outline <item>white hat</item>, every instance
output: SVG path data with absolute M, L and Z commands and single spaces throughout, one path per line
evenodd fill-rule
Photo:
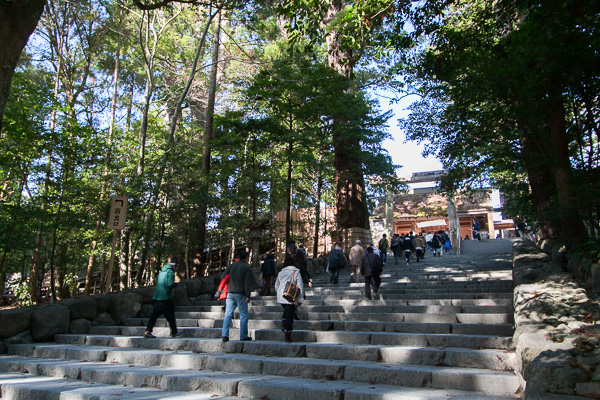
M 357 244 L 361 244 L 361 241 L 357 239 L 355 242 Z

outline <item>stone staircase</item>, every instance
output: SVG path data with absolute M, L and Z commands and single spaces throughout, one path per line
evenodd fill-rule
M 325 275 L 315 277 L 313 287 L 299 311 L 300 320 L 294 322 L 293 343 L 285 343 L 280 328 L 282 310 L 273 297 L 256 297 L 250 304 L 250 333 L 255 341 L 237 342 L 239 319 L 233 321 L 229 343 L 221 342 L 222 306 L 216 302 L 197 302 L 193 307 L 178 307 L 176 317 L 185 337 L 172 339 L 162 318 L 153 332 L 160 338 L 142 339 L 146 318 L 130 318 L 121 326 L 95 326 L 88 335 L 57 334 L 55 343 L 8 345 L 8 355 L 0 357 L 0 391 L 2 399 L 225 399 L 229 398 L 374 400 L 393 399 L 454 400 L 463 399 L 519 399 L 520 387 L 518 378 L 512 371 L 515 354 L 512 347 L 513 317 L 510 255 L 504 254 L 486 255 L 430 257 L 409 266 L 388 264 L 382 278 L 382 287 L 376 300 L 368 301 L 362 296 L 363 284 L 350 283 L 349 270 L 341 274 L 339 286 L 330 285 Z

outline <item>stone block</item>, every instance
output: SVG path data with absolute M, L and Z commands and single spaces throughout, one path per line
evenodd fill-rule
M 185 285 L 181 284 L 180 284 L 173 288 L 172 291 L 172 300 L 174 305 L 177 306 L 191 306 L 192 304 L 189 300 L 187 293 L 187 289 Z
M 111 295 L 95 295 L 93 297 L 96 302 L 97 312 L 97 314 L 105 313 L 109 312 L 110 308 L 111 300 Z
M 321 381 L 280 377 L 263 377 L 265 378 L 246 379 L 239 382 L 238 387 L 238 396 L 244 398 L 255 398 L 297 400 L 315 399 L 324 400 L 342 400 L 344 391 L 355 386 L 354 384 L 349 382 Z
M 186 287 L 188 297 L 196 297 L 200 294 L 202 285 L 202 282 L 198 279 L 188 279 L 181 282 L 180 281 L 180 285 L 185 285 Z
M 291 343 L 256 341 L 249 342 L 243 342 L 243 348 L 242 352 L 246 354 L 262 355 L 276 357 L 303 357 L 307 356 L 306 347 L 308 346 L 304 344 Z
M 24 307 L 20 308 L 10 309 L 0 311 L 0 339 L 4 339 L 12 337 L 26 330 L 30 329 L 31 325 L 31 318 L 33 311 L 33 307 Z
M 372 346 L 350 345 L 326 344 L 317 343 L 319 344 L 306 344 L 306 357 L 318 359 L 345 360 L 367 361 L 378 362 L 381 356 L 379 347 Z
M 198 371 L 177 371 L 177 372 L 165 375 L 160 380 L 159 387 L 164 390 L 172 390 L 189 392 L 194 391 L 213 393 L 217 393 L 223 396 L 230 396 L 235 394 L 239 382 L 246 378 L 246 375 L 232 374 L 220 372 Z
M 117 325 L 110 314 L 106 313 L 101 313 L 97 315 L 97 316 L 92 322 L 92 326 L 113 326 Z
M 71 320 L 69 328 L 69 332 L 72 334 L 87 334 L 89 331 L 92 324 L 92 322 L 86 319 L 82 318 L 81 319 Z
M 35 342 L 53 341 L 56 334 L 68 333 L 70 318 L 70 311 L 68 307 L 56 304 L 58 305 L 43 306 L 35 309 L 31 317 L 31 332 Z
M 290 377 L 294 377 L 319 380 L 323 379 L 328 380 L 342 380 L 344 377 L 344 372 L 347 361 L 341 361 L 320 360 L 312 359 L 272 359 L 266 358 L 263 362 L 263 374 L 270 375 L 277 375 Z
M 152 298 L 155 292 L 156 288 L 156 286 L 147 286 L 138 288 L 132 290 L 133 293 L 136 293 L 142 296 L 142 304 L 151 304 L 152 302 Z
M 387 364 L 373 364 L 354 363 L 347 365 L 345 371 L 345 381 L 366 382 L 370 384 L 385 384 L 400 386 L 423 387 L 430 386 L 432 373 L 432 369 L 428 367 L 411 366 L 407 366 Z
M 28 330 L 20 333 L 10 338 L 3 340 L 3 344 L 7 345 L 14 344 L 29 344 L 34 342 L 32 335 L 31 337 L 31 332 Z
M 97 303 L 94 297 L 88 296 L 78 298 L 62 300 L 59 304 L 69 307 L 70 312 L 70 316 L 71 320 L 84 319 L 91 321 L 94 319 L 97 314 Z
M 151 304 L 142 304 L 140 310 L 137 315 L 136 317 L 141 318 L 149 318 L 152 313 L 153 309 L 153 305 Z
M 576 395 L 594 399 L 600 399 L 600 382 L 578 382 L 576 385 Z
M 111 295 L 110 312 L 109 312 L 116 324 L 120 324 L 124 318 L 130 318 L 135 317 L 141 308 L 142 300 L 142 295 L 137 293 L 129 292 L 127 293 L 120 293 Z

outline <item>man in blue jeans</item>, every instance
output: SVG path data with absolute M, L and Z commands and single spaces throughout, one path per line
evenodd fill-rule
M 226 301 L 226 308 L 222 331 L 222 341 L 225 342 L 229 341 L 229 330 L 233 313 L 237 307 L 239 309 L 240 317 L 240 341 L 249 341 L 253 339 L 248 334 L 248 304 L 250 301 L 251 290 L 256 284 L 254 274 L 248 262 L 249 253 L 243 249 L 239 253 L 239 260 L 233 263 L 223 272 L 222 278 L 229 273 L 229 283 Z

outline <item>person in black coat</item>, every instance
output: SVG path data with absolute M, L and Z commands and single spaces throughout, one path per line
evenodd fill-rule
M 271 296 L 271 286 L 273 277 L 276 275 L 276 267 L 274 258 L 275 258 L 274 254 L 268 254 L 266 259 L 263 263 L 261 267 L 262 278 L 263 282 L 263 286 L 261 291 L 261 295 L 266 296 Z
M 365 280 L 365 297 L 371 301 L 371 287 L 373 287 L 374 294 L 377 295 L 381 282 L 380 274 L 383 272 L 383 265 L 380 257 L 374 254 L 372 247 L 368 247 L 366 255 L 363 258 L 361 262 L 360 271 Z

